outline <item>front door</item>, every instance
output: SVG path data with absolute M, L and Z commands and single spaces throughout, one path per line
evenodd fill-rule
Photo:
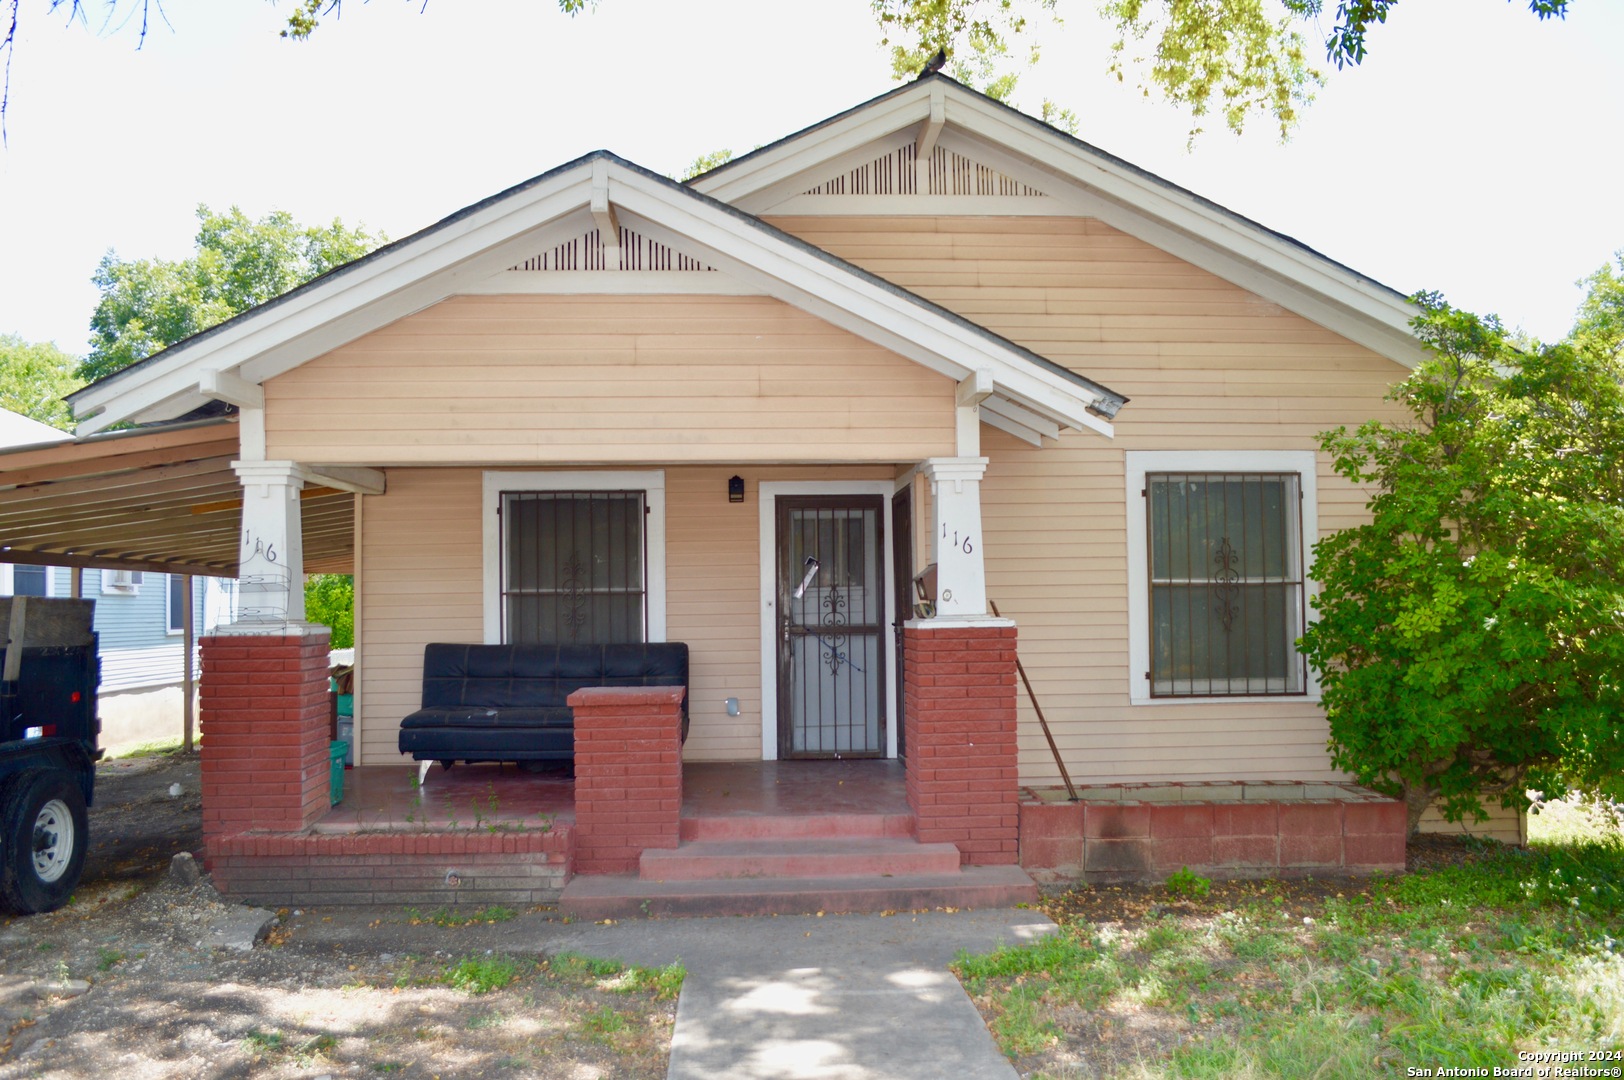
M 886 750 L 883 539 L 884 500 L 881 496 L 843 495 L 835 496 L 779 496 L 776 502 L 779 756 L 785 758 L 884 757 Z

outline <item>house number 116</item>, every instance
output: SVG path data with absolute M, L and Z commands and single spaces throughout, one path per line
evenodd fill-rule
M 974 549 L 969 535 L 965 535 L 961 543 L 959 531 L 954 530 L 952 534 L 952 543 L 954 547 L 958 547 L 963 553 L 968 554 L 972 553 Z M 945 522 L 942 527 L 942 538 L 945 540 L 948 536 L 948 527 Z

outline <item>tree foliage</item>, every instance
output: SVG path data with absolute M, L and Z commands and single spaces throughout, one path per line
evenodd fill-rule
M 1624 350 L 1624 249 L 1615 254 L 1613 263 L 1605 264 L 1579 283 L 1589 289 L 1579 309 L 1573 337 L 1581 346 L 1615 355 Z
M 1310 63 L 1302 25 L 1319 26 L 1325 0 L 1100 0 L 1097 10 L 1116 30 L 1111 71 L 1121 80 L 1130 65 L 1143 73 L 1139 86 L 1189 110 L 1198 123 L 1215 109 L 1237 133 L 1253 115 L 1271 117 L 1286 138 L 1323 78 Z M 949 52 L 948 74 L 1000 100 L 1008 100 L 1023 68 L 1037 63 L 1039 52 L 1029 35 L 1035 22 L 1057 21 L 1058 0 L 868 0 L 891 52 L 896 78 L 912 78 L 940 48 Z M 1326 58 L 1338 67 L 1361 64 L 1367 54 L 1366 37 L 1372 27 L 1386 22 L 1399 0 L 1339 0 L 1325 42 Z M 54 12 L 65 7 L 73 18 L 84 20 L 87 9 L 96 9 L 104 26 L 139 23 L 139 40 L 145 39 L 152 15 L 163 15 L 161 0 L 35 0 Z M 325 20 L 342 14 L 342 0 L 296 0 L 280 33 L 290 40 L 307 40 Z M 0 47 L 6 58 L 4 89 L 0 94 L 0 117 L 4 116 L 9 90 L 10 59 L 23 0 L 0 0 L 10 17 Z M 1565 17 L 1570 0 L 1526 0 L 1527 6 L 1540 20 Z M 1075 132 L 1075 116 L 1052 101 L 1044 101 L 1039 111 L 1046 121 Z M 556 0 L 559 10 L 574 16 L 595 8 L 599 0 Z M 1150 47 L 1146 56 L 1129 55 L 1142 45 Z
M 194 255 L 178 261 L 156 259 L 122 260 L 112 251 L 103 258 L 93 279 L 102 294 L 91 323 L 91 350 L 79 370 L 84 379 L 99 379 L 369 252 L 385 240 L 361 227 L 351 229 L 336 219 L 327 226 L 303 226 L 280 210 L 253 221 L 235 206 L 221 214 L 200 205 Z
M 305 585 L 305 604 L 307 621 L 327 626 L 331 629 L 330 647 L 336 649 L 354 647 L 354 611 L 355 591 L 353 575 L 316 574 L 307 577 Z
M 1324 0 L 1100 0 L 1098 11 L 1116 31 L 1110 72 L 1122 81 L 1130 67 L 1140 72 L 1140 90 L 1155 93 L 1188 110 L 1198 124 L 1216 109 L 1231 130 L 1239 133 L 1252 116 L 1270 116 L 1285 139 L 1324 78 L 1312 64 L 1302 26 L 1319 24 Z M 1057 20 L 1057 0 L 870 0 L 892 52 L 894 75 L 911 78 L 938 49 L 948 50 L 951 75 L 1003 101 L 1014 91 L 1022 55 L 1027 65 L 1038 63 L 1039 53 L 1028 34 L 1039 21 Z M 1398 0 L 1340 0 L 1325 45 L 1327 59 L 1338 67 L 1358 64 L 1366 58 L 1366 35 L 1372 25 L 1384 23 Z M 1539 19 L 1565 16 L 1569 0 L 1526 0 Z M 1061 114 L 1052 102 L 1044 102 L 1043 113 Z
M 1352 433 L 1340 428 L 1321 437 L 1340 475 L 1374 487 L 1369 524 L 1332 534 L 1314 546 L 1319 618 L 1303 636 L 1303 650 L 1320 675 L 1334 762 L 1366 784 L 1405 797 L 1413 830 L 1426 806 L 1436 802 L 1448 819 L 1483 818 L 1485 798 L 1524 807 L 1529 786 L 1553 796 L 1573 787 L 1615 795 L 1624 793 L 1624 444 L 1624 366 L 1618 353 L 1579 333 L 1561 345 L 1514 349 L 1498 321 L 1459 312 L 1429 294 L 1415 328 L 1434 354 L 1393 392 L 1412 417 L 1407 423 L 1370 422 Z
M 49 343 L 30 343 L 16 335 L 4 334 L 0 336 L 0 407 L 64 430 L 72 430 L 71 410 L 61 398 L 82 386 L 84 381 L 75 373 L 80 360 Z
M 731 161 L 734 155 L 731 149 L 724 148 L 698 156 L 687 168 L 679 179 L 685 182 L 721 166 Z

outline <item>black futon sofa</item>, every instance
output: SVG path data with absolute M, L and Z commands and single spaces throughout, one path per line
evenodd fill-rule
M 448 768 L 453 762 L 510 761 L 574 761 L 573 715 L 566 698 L 581 687 L 688 686 L 688 646 L 681 642 L 613 645 L 496 645 L 435 643 L 425 646 L 421 708 L 402 719 L 398 749 L 423 763 L 422 777 L 433 760 Z M 685 740 L 689 723 L 686 691 L 681 704 L 681 737 Z

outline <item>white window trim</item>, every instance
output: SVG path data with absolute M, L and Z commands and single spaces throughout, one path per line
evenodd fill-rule
M 164 593 L 165 597 L 165 629 L 167 635 L 177 637 L 184 634 L 184 626 L 176 628 L 172 626 L 174 613 L 172 601 L 171 579 L 183 579 L 185 575 L 173 574 L 167 574 L 166 577 Z M 194 596 L 189 598 L 194 604 L 194 615 L 195 613 L 195 588 Z M 184 590 L 184 580 L 182 586 Z
M 145 580 L 144 574 L 141 582 L 135 582 L 132 578 L 122 582 L 116 581 L 113 575 L 122 574 L 132 574 L 137 571 L 123 571 L 102 569 L 99 573 L 99 583 L 101 595 L 118 595 L 135 596 L 140 594 L 142 585 Z
M 898 660 L 894 633 L 890 632 L 893 621 L 895 526 L 891 498 L 900 489 L 896 480 L 852 480 L 848 481 L 763 481 L 758 484 L 760 596 L 762 606 L 760 684 L 762 760 L 778 760 L 777 636 L 777 517 L 776 500 L 778 496 L 873 495 L 881 496 L 885 538 L 880 554 L 883 583 L 883 596 L 881 648 L 887 659 L 883 693 L 887 709 L 886 757 L 893 760 L 897 755 L 897 710 L 895 670 Z
M 1149 680 L 1150 642 L 1148 543 L 1144 492 L 1147 474 L 1167 472 L 1242 473 L 1297 473 L 1300 479 L 1305 618 L 1311 622 L 1316 617 L 1310 600 L 1319 588 L 1312 576 L 1312 546 L 1319 537 L 1317 514 L 1317 454 L 1311 451 L 1126 451 L 1129 672 L 1130 705 L 1169 705 L 1260 702 L 1283 703 L 1320 700 L 1320 687 L 1311 665 L 1306 669 L 1304 694 L 1264 696 L 1246 695 L 1152 697 Z
M 15 596 L 15 581 L 14 577 L 15 567 L 23 564 L 0 563 L 0 595 L 9 596 Z M 47 566 L 45 572 L 46 597 L 52 597 L 57 596 L 56 568 Z
M 645 544 L 647 552 L 647 630 L 649 642 L 666 642 L 666 560 L 665 475 L 663 470 L 644 471 L 486 471 L 482 473 L 484 641 L 492 645 L 502 641 L 500 500 L 502 492 L 595 491 L 644 491 L 647 505 Z

